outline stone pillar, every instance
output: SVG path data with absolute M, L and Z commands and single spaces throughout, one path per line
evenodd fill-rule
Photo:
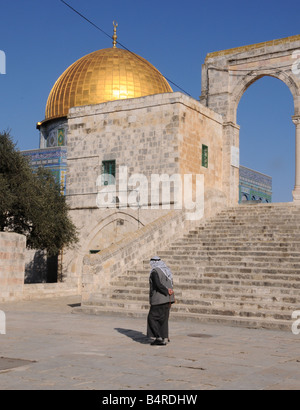
M 298 115 L 292 117 L 293 121 L 296 126 L 296 135 L 295 156 L 295 188 L 293 192 L 293 194 L 294 202 L 299 203 L 300 206 L 300 116 Z
M 233 122 L 225 122 L 223 128 L 224 129 L 223 134 L 224 141 L 223 150 L 223 190 L 227 197 L 228 198 L 227 202 L 228 206 L 234 206 L 238 205 L 239 197 L 239 135 L 240 127 Z

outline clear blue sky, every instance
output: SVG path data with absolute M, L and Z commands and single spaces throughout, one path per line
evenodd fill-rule
M 254 0 L 250 1 L 238 0 L 218 1 L 196 0 L 116 0 L 112 1 L 90 0 L 66 0 L 109 34 L 113 33 L 112 20 L 119 21 L 118 40 L 130 49 L 150 61 L 167 77 L 179 85 L 193 97 L 199 99 L 201 92 L 201 66 L 208 52 L 300 34 L 300 0 Z M 54 83 L 64 70 L 80 57 L 98 49 L 111 47 L 111 40 L 75 14 L 59 0 L 0 0 L 0 49 L 6 53 L 7 63 L 7 75 L 0 75 L 0 131 L 10 128 L 20 150 L 38 148 L 39 134 L 35 128 L 36 122 L 44 119 L 44 111 L 48 95 Z M 289 89 L 279 80 L 264 78 L 250 87 L 242 98 L 238 111 L 238 122 L 241 127 L 241 164 L 273 176 L 275 201 L 290 201 L 294 182 L 294 148 L 295 132 L 291 117 L 293 113 L 293 102 Z

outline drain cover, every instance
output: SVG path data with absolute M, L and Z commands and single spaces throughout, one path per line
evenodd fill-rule
M 213 336 L 205 334 L 189 334 L 188 337 L 201 338 L 209 338 L 213 337 Z
M 11 358 L 0 357 L 0 371 L 8 370 L 27 365 L 27 364 L 34 363 L 33 361 L 25 360 L 21 359 L 17 359 Z

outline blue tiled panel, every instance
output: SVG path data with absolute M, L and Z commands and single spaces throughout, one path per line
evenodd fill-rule
M 54 148 L 49 148 L 26 151 L 21 152 L 23 155 L 30 158 L 30 163 L 33 168 L 44 167 L 52 172 L 56 180 L 61 186 L 61 193 L 65 195 L 66 193 L 66 185 L 67 163 L 67 147 L 56 147 Z
M 251 200 L 272 203 L 272 178 L 268 176 L 258 172 L 245 167 L 240 166 L 240 175 L 239 198 L 240 202 Z

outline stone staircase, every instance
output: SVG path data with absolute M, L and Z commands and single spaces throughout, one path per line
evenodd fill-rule
M 249 327 L 290 330 L 292 324 L 291 313 L 300 308 L 300 208 L 291 204 L 262 204 L 258 205 L 243 205 L 225 210 L 212 219 L 175 242 L 167 249 L 156 252 L 173 270 L 176 301 L 171 313 L 172 320 L 181 319 Z M 146 317 L 149 309 L 148 297 L 149 287 L 148 281 L 150 268 L 148 259 L 111 282 L 109 287 L 94 295 L 90 301 L 79 309 L 86 313 L 102 314 L 106 312 L 119 315 Z

